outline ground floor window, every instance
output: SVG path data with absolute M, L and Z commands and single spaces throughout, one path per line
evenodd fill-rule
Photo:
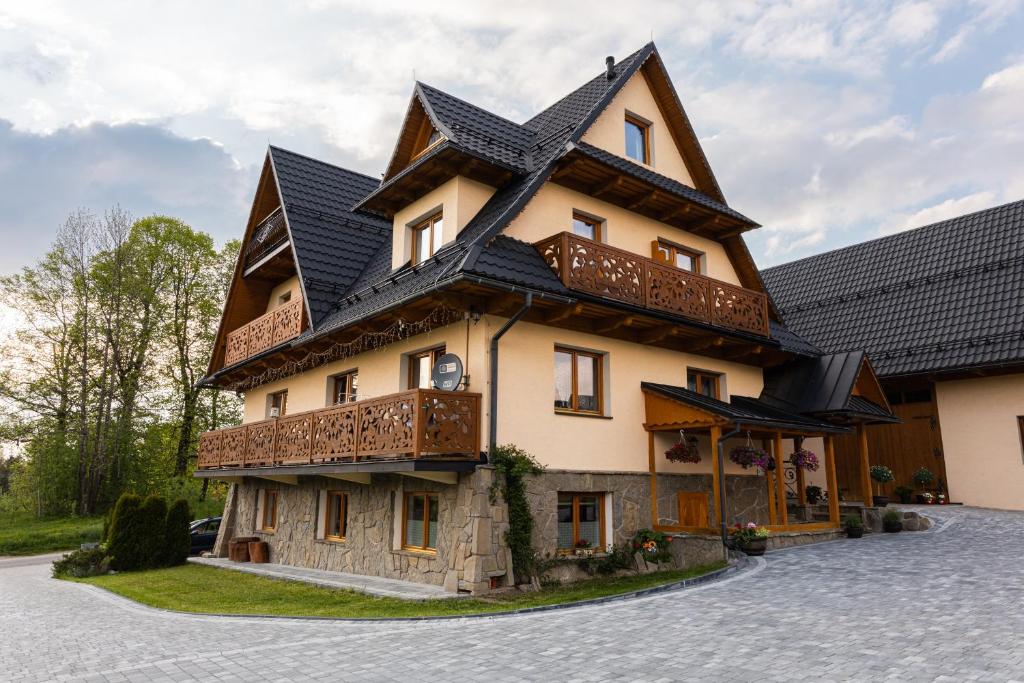
M 559 493 L 557 510 L 558 530 L 558 549 L 568 551 L 578 548 L 605 548 L 604 531 L 604 493 Z
M 418 492 L 405 494 L 403 517 L 404 521 L 403 530 L 403 547 L 415 550 L 436 550 L 436 545 L 438 526 L 438 494 Z
M 276 489 L 263 489 L 261 530 L 266 531 L 272 531 L 276 530 L 277 524 L 277 515 L 278 493 Z
M 324 536 L 327 540 L 338 541 L 344 541 L 347 533 L 347 496 L 344 492 L 328 491 L 326 495 L 324 526 Z

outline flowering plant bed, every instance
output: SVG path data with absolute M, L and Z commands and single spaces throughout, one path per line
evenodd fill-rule
M 730 459 L 736 464 L 745 469 L 752 467 L 756 467 L 765 471 L 773 471 L 776 465 L 774 457 L 762 449 L 749 445 L 734 447 L 729 454 Z
M 670 550 L 671 537 L 663 533 L 646 529 L 641 529 L 634 536 L 632 540 L 632 549 L 640 554 L 647 563 L 657 564 L 670 562 L 672 558 Z
M 793 452 L 789 457 L 790 462 L 797 468 L 809 471 L 817 471 L 819 468 L 819 460 L 815 453 L 809 450 L 801 448 Z

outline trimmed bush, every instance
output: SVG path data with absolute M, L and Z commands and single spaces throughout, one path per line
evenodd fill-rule
M 166 518 L 164 537 L 164 555 L 162 564 L 166 566 L 175 566 L 185 563 L 191 549 L 191 540 L 189 528 L 191 520 L 191 513 L 187 500 L 180 498 L 173 503 L 168 511 Z
M 138 511 L 139 520 L 137 525 L 139 552 L 142 562 L 139 568 L 153 568 L 161 565 L 165 554 L 165 529 L 168 513 L 168 509 L 164 498 L 155 494 L 151 494 L 145 498 Z
M 79 578 L 106 574 L 109 568 L 110 559 L 102 547 L 98 546 L 94 548 L 76 550 L 63 556 L 60 560 L 53 561 L 52 574 L 55 578 L 64 577 L 74 577 Z
M 117 501 L 110 524 L 108 537 L 107 552 L 111 559 L 111 568 L 120 571 L 137 569 L 143 566 L 144 562 L 138 543 L 139 535 L 137 529 L 139 515 L 138 512 L 143 500 L 139 496 L 131 493 L 124 493 Z

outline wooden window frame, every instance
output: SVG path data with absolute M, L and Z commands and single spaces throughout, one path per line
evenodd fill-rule
M 407 389 L 413 389 L 420 388 L 414 380 L 414 360 L 429 357 L 431 368 L 435 364 L 440 357 L 446 353 L 446 345 L 441 345 L 407 355 L 407 370 L 406 385 Z
M 323 521 L 324 540 L 334 542 L 344 542 L 347 538 L 347 523 L 348 501 L 348 493 L 334 490 L 328 490 L 325 495 L 326 496 Z M 341 526 L 341 535 L 335 536 L 330 533 L 330 528 L 332 501 L 335 498 L 340 498 L 341 504 L 340 512 Z
M 597 496 L 599 535 L 599 545 L 592 548 L 599 552 L 604 552 L 607 548 L 606 536 L 605 501 L 606 492 L 577 492 L 557 491 L 556 496 L 556 511 L 557 513 L 558 502 L 557 498 L 564 496 L 572 496 L 572 506 L 573 544 L 571 548 L 558 547 L 557 552 L 564 554 L 571 554 L 575 551 L 579 538 L 579 505 L 581 496 Z
M 329 379 L 331 383 L 330 392 L 330 405 L 343 405 L 357 400 L 357 394 L 352 391 L 351 381 L 352 377 L 358 379 L 358 369 L 354 369 L 332 375 Z M 344 379 L 346 382 L 346 395 L 345 400 L 338 401 L 338 385 L 339 381 Z
M 593 241 L 598 242 L 604 242 L 603 229 L 603 225 L 604 221 L 579 211 L 573 211 L 572 218 L 573 221 L 580 221 L 594 228 L 594 234 Z M 574 229 L 572 234 L 576 234 Z
M 702 274 L 703 269 L 701 261 L 704 253 L 681 244 L 676 243 L 663 238 L 659 238 L 652 242 L 652 257 L 656 262 L 671 266 L 683 270 L 676 264 L 676 254 L 683 254 L 691 258 L 695 266 L 694 270 L 688 271 L 698 275 Z M 670 251 L 668 259 L 663 258 L 661 252 L 662 247 Z
M 709 378 L 714 380 L 714 394 L 713 398 L 717 400 L 722 400 L 721 389 L 721 378 L 724 373 L 720 373 L 694 368 L 687 368 L 686 375 L 687 388 L 689 388 L 690 381 L 690 374 L 695 375 L 697 379 L 694 383 L 697 389 L 691 390 L 699 394 L 700 378 Z
M 572 361 L 570 408 L 554 408 L 555 413 L 581 415 L 604 415 L 604 354 L 599 352 L 587 351 L 566 347 L 556 346 L 553 352 L 571 354 Z M 577 360 L 578 356 L 583 356 L 596 359 L 595 386 L 595 392 L 597 400 L 597 410 L 583 410 L 578 407 L 578 364 Z
M 287 412 L 287 406 L 288 390 L 284 389 L 276 392 L 272 392 L 267 395 L 266 419 L 271 419 L 270 412 L 274 405 L 275 397 L 282 397 L 280 409 L 278 417 L 284 417 Z
M 431 497 L 436 498 L 436 503 L 439 509 L 439 493 L 434 491 L 412 491 L 403 493 L 402 526 L 402 549 L 413 552 L 437 554 L 436 539 L 430 539 L 430 525 Z M 424 527 L 423 534 L 424 546 L 415 546 L 408 543 L 407 536 L 407 527 L 410 504 L 410 499 L 415 496 L 424 496 L 424 516 L 423 521 Z M 438 528 L 440 528 L 440 515 L 438 515 Z
M 640 129 L 643 135 L 644 151 L 644 159 L 641 161 L 625 155 L 632 161 L 648 166 L 653 166 L 652 162 L 651 147 L 651 133 L 652 123 L 627 112 L 625 115 L 625 122 L 633 125 Z
M 425 235 L 428 240 L 429 250 L 427 258 L 431 258 L 435 254 L 434 241 L 434 232 L 439 221 L 443 221 L 443 211 L 437 211 L 437 212 L 413 225 L 411 229 L 412 242 L 411 243 L 411 261 L 412 265 L 416 265 L 422 262 L 418 260 L 419 256 L 418 241 L 421 235 Z M 442 241 L 441 246 L 443 246 L 443 234 Z M 443 223 L 440 229 L 443 230 Z
M 1021 445 L 1022 455 L 1022 464 L 1024 464 L 1024 415 L 1020 416 L 1017 416 L 1018 427 Z
M 279 494 L 277 489 L 268 489 L 264 488 L 262 492 L 262 517 L 260 521 L 260 530 L 269 533 L 276 532 L 278 521 L 278 510 L 277 510 Z

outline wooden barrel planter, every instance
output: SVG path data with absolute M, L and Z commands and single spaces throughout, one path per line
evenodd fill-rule
M 269 562 L 269 547 L 267 542 L 258 540 L 248 542 L 248 553 L 250 560 L 254 563 L 265 563 Z
M 250 561 L 249 542 L 258 541 L 258 537 L 236 537 L 229 540 L 228 556 L 229 560 L 236 562 L 246 562 Z

